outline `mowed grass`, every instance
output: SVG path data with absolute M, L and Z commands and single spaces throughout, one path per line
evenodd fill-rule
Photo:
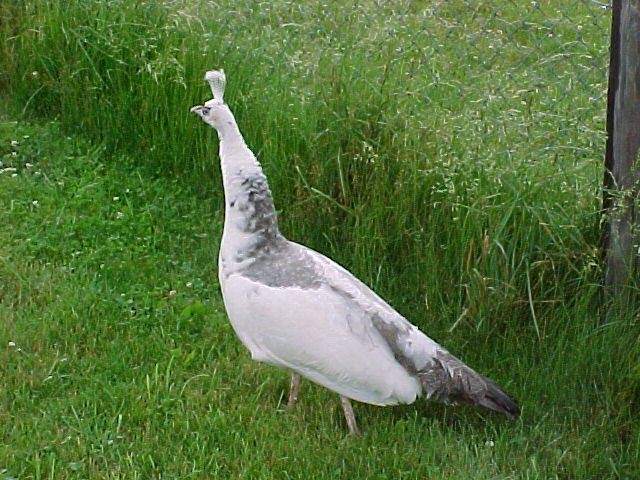
M 597 251 L 609 16 L 590 1 L 560 8 L 552 2 L 446 2 L 379 5 L 367 2 L 237 2 L 232 9 L 198 1 L 118 2 L 5 2 L 0 22 L 7 41 L 0 44 L 0 85 L 6 112 L 0 127 L 0 226 L 0 478 L 634 478 L 639 476 L 640 349 L 635 305 L 619 317 L 601 321 Z M 305 382 L 298 410 L 284 410 L 288 373 L 252 363 L 226 321 L 214 272 L 222 218 L 222 199 L 214 133 L 188 114 L 188 107 L 209 98 L 202 72 L 224 66 L 229 78 L 228 99 L 250 144 L 265 164 L 286 235 L 333 256 L 367 282 L 418 325 L 475 368 L 498 381 L 523 407 L 522 419 L 514 422 L 466 408 L 425 403 L 384 409 L 358 404 L 355 411 L 366 434 L 361 439 L 347 436 L 336 395 Z

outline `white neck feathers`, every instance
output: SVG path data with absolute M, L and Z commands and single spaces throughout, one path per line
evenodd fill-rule
M 260 248 L 281 238 L 278 228 L 276 214 L 271 192 L 268 186 L 267 180 L 257 159 L 245 143 L 241 134 L 234 121 L 234 125 L 225 125 L 224 132 L 220 136 L 220 155 L 225 197 L 225 221 L 223 239 L 223 248 L 232 261 L 241 261 L 245 258 L 250 257 Z

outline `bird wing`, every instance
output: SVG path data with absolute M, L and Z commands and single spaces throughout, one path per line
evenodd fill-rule
M 357 319 L 367 324 L 364 329 L 374 328 L 384 340 L 399 364 L 420 380 L 421 386 L 427 397 L 451 403 L 459 402 L 482 406 L 514 418 L 519 415 L 519 408 L 494 382 L 475 371 L 434 341 L 403 317 L 367 286 L 347 270 L 328 258 L 316 252 L 311 251 L 316 262 L 323 266 L 325 282 L 335 293 L 354 305 L 351 309 L 363 312 Z
M 366 329 L 375 329 L 384 340 L 398 362 L 404 366 L 410 373 L 415 374 L 432 362 L 438 351 L 447 351 L 427 336 L 395 310 L 371 289 L 346 269 L 327 257 L 313 250 L 309 250 L 317 264 L 321 266 L 325 283 L 338 296 L 342 297 L 351 309 L 361 312 L 357 320 L 366 324 Z

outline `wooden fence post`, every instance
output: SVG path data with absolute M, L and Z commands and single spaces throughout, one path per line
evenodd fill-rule
M 630 293 L 638 272 L 640 255 L 640 160 L 638 156 L 640 144 L 640 0 L 613 0 L 613 10 L 607 116 L 607 141 L 606 150 L 603 205 L 605 216 L 601 247 L 605 258 L 604 287 L 608 303 L 627 309 L 632 298 Z

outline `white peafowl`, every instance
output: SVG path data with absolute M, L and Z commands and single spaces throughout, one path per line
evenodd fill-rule
M 234 330 L 254 360 L 293 371 L 288 405 L 293 406 L 297 400 L 300 375 L 340 395 L 348 429 L 353 435 L 359 432 L 350 399 L 379 406 L 411 403 L 423 394 L 428 398 L 451 403 L 460 402 L 484 407 L 514 419 L 519 415 L 519 407 L 493 382 L 470 368 L 404 318 L 350 272 L 322 254 L 286 239 L 279 230 L 273 201 L 266 177 L 258 161 L 246 144 L 233 115 L 223 98 L 226 80 L 223 70 L 206 72 L 214 98 L 190 109 L 217 131 L 225 199 L 225 219 L 219 257 L 219 277 L 225 308 Z

